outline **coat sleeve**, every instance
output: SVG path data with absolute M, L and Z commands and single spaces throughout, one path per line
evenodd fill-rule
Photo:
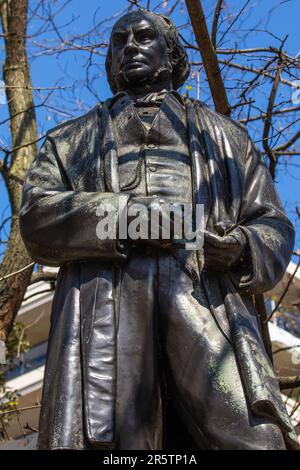
M 239 267 L 231 273 L 231 277 L 238 291 L 248 294 L 258 294 L 271 289 L 277 284 L 284 273 L 291 258 L 295 237 L 295 232 L 292 224 L 284 212 L 273 181 L 269 172 L 258 149 L 248 136 L 246 151 L 244 189 L 239 220 L 240 227 L 247 239 L 248 244 L 243 261 Z
M 93 192 L 86 192 L 73 190 L 70 183 L 57 155 L 54 141 L 48 135 L 38 155 L 31 165 L 24 184 L 19 216 L 21 236 L 30 255 L 36 262 L 52 266 L 59 266 L 65 263 L 95 259 L 118 262 L 126 259 L 126 253 L 121 250 L 116 236 L 105 237 L 99 237 L 100 229 L 104 227 L 105 232 L 105 216 L 108 223 L 107 231 L 118 233 L 118 225 L 119 215 L 126 208 L 129 195 L 125 193 Z M 104 225 L 98 225 L 102 221 Z

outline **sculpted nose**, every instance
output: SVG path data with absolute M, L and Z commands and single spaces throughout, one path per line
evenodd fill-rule
M 138 52 L 138 48 L 134 41 L 134 37 L 133 34 L 130 34 L 128 37 L 127 42 L 124 49 L 124 53 L 127 55 L 133 55 L 133 54 Z

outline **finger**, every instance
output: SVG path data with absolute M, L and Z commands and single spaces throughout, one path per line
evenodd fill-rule
M 205 231 L 204 235 L 204 239 L 206 243 L 216 248 L 224 248 L 231 247 L 237 245 L 239 245 L 239 241 L 233 236 L 232 235 L 228 235 L 221 237 L 210 232 Z
M 204 238 L 204 242 L 212 245 L 217 247 L 219 246 L 221 242 L 221 238 L 219 235 L 213 234 L 213 233 L 206 230 L 203 230 Z
M 205 248 L 204 246 L 204 255 L 212 257 L 217 260 L 218 259 L 225 259 L 227 260 L 232 258 L 235 259 L 236 257 L 240 252 L 240 250 L 232 250 L 221 248 L 223 249 L 217 249 L 213 247 L 206 246 Z
M 205 257 L 203 258 L 209 260 L 209 264 L 212 266 L 216 265 L 217 266 L 221 266 L 225 268 L 229 269 L 233 263 L 233 260 L 231 259 L 223 259 L 210 257 L 206 258 Z
M 225 220 L 218 222 L 215 224 L 214 225 L 214 229 L 217 233 L 219 235 L 223 236 L 229 228 L 233 226 L 233 222 L 230 220 Z
M 227 256 L 235 256 L 237 252 L 241 251 L 240 250 L 238 246 L 228 245 L 219 246 L 218 248 L 208 244 L 207 244 L 205 245 L 204 246 L 204 253 L 208 254 L 215 257 L 222 257 L 220 258 Z

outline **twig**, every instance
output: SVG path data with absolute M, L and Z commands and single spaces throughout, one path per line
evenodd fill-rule
M 2 428 L 1 430 L 3 433 L 3 435 L 6 435 L 6 439 L 9 440 L 10 438 L 8 433 L 4 422 L 2 416 L 4 413 L 3 414 L 0 410 L 0 420 Z
M 212 31 L 211 35 L 212 39 L 212 43 L 215 50 L 216 50 L 217 46 L 217 42 L 216 42 L 218 26 L 219 18 L 223 5 L 223 1 L 225 0 L 218 0 L 215 10 L 214 15 L 212 27 Z
M 278 153 L 285 150 L 289 147 L 293 145 L 300 137 L 300 131 L 299 131 L 294 134 L 294 135 L 289 141 L 282 145 L 274 149 L 273 150 L 273 151 Z
M 26 266 L 14 272 L 4 276 L 0 278 L 0 282 L 2 282 L 4 280 L 14 276 L 26 270 L 35 265 L 35 262 L 32 262 Z
M 273 352 L 273 356 L 274 355 L 281 352 L 289 350 L 296 348 L 300 348 L 300 343 L 299 345 L 291 346 L 280 348 L 277 350 Z
M 20 414 L 19 410 L 16 414 L 19 426 L 20 426 L 23 436 L 26 437 L 26 434 L 22 424 L 20 420 Z
M 28 422 L 26 422 L 26 426 L 25 424 L 24 429 L 37 433 L 38 431 L 38 429 L 31 426 L 30 426 Z
M 300 106 L 296 106 L 292 107 L 284 108 L 277 110 L 273 111 L 273 115 L 278 115 L 291 112 L 295 112 L 300 110 Z M 239 120 L 240 123 L 246 123 L 251 122 L 262 119 L 265 119 L 267 115 L 266 113 L 262 113 L 262 114 Z
M 226 49 L 220 48 L 216 48 L 216 53 L 222 55 L 232 55 L 232 56 L 236 55 L 251 54 L 260 52 L 271 53 L 278 55 L 277 56 L 281 55 L 287 62 L 292 64 L 295 62 L 300 62 L 300 58 L 296 56 L 296 57 L 286 54 L 286 52 L 282 51 L 278 48 L 271 46 L 267 47 L 248 48 L 244 49 L 232 48 Z M 181 40 L 183 41 L 187 48 L 198 51 L 199 49 L 198 47 L 191 43 L 179 33 Z
M 295 269 L 290 278 L 283 292 L 274 308 L 269 316 L 267 320 L 267 322 L 270 321 L 274 314 L 275 313 L 282 302 L 284 298 L 287 293 L 290 286 L 291 285 L 296 274 L 300 265 L 300 259 L 299 259 Z
M 269 144 L 269 137 L 270 131 L 272 124 L 273 110 L 275 103 L 276 96 L 282 71 L 284 64 L 280 61 L 276 74 L 275 79 L 272 86 L 269 98 L 263 132 L 263 146 L 265 151 L 269 158 L 270 162 L 269 169 L 274 180 L 275 176 L 275 169 L 277 161 L 276 155 L 273 152 Z
M 222 40 L 223 40 L 225 36 L 232 27 L 236 22 L 243 12 L 247 6 L 249 4 L 250 0 L 246 0 L 246 2 L 244 6 L 241 9 L 237 15 L 234 20 L 229 26 L 225 32 L 224 32 L 219 41 L 220 44 Z
M 40 405 L 31 405 L 33 406 L 29 406 L 21 408 L 16 408 L 12 410 L 8 410 L 3 412 L 1 410 L 0 413 L 0 419 L 2 419 L 5 415 L 18 412 L 23 412 L 28 410 L 40 408 L 42 406 Z
M 237 69 L 252 73 L 261 75 L 271 79 L 271 80 L 275 80 L 275 77 L 270 73 L 255 68 L 242 65 L 235 62 L 232 62 L 227 60 L 219 59 L 219 63 L 226 65 L 233 68 L 237 68 Z M 293 88 L 295 88 L 295 83 L 289 80 L 285 79 L 281 77 L 279 82 L 287 85 Z M 202 65 L 202 62 L 196 61 L 195 61 L 191 64 L 197 66 Z
M 295 156 L 300 155 L 300 151 L 279 151 L 273 150 L 274 153 L 279 155 L 282 156 Z
M 278 377 L 278 378 L 280 389 L 281 390 L 294 389 L 300 387 L 300 375 L 296 376 L 280 377 Z
M 291 56 L 290 56 L 283 51 L 275 47 L 271 46 L 267 47 L 262 47 L 252 48 L 240 49 L 236 48 L 232 49 L 218 49 L 216 50 L 217 54 L 231 55 L 240 54 L 250 54 L 260 52 L 273 53 L 278 55 L 281 54 L 283 58 L 291 61 L 292 62 L 300 62 L 299 58 Z
M 44 315 L 45 314 L 45 310 L 43 310 L 39 316 L 33 321 L 29 324 L 24 327 L 21 332 L 18 344 L 17 353 L 17 358 L 20 358 L 21 352 L 21 345 L 26 331 L 39 322 Z
M 300 406 L 300 402 L 298 402 L 294 407 L 294 408 L 290 414 L 289 417 L 291 418 L 299 408 Z

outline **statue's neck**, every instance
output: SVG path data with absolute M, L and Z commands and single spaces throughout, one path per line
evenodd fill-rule
M 128 82 L 123 83 L 123 90 L 127 92 L 132 98 L 137 99 L 142 98 L 147 95 L 151 93 L 156 93 L 167 92 L 173 89 L 172 77 L 168 70 L 165 66 L 158 69 L 154 77 L 153 76 L 150 80 L 149 76 L 146 81 L 140 83 L 140 87 L 138 83 L 132 83 Z
M 151 93 L 156 93 L 167 92 L 171 90 L 172 90 L 172 88 L 171 84 L 151 84 L 151 86 L 144 86 L 140 88 L 137 87 L 133 89 L 129 88 L 125 90 L 133 99 L 139 99 Z

